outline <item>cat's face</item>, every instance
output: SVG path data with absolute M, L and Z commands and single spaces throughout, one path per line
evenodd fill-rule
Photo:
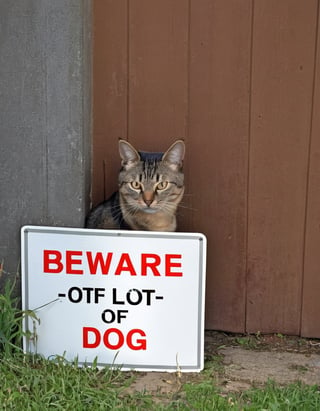
M 184 178 L 182 170 L 182 166 L 185 149 L 184 141 L 179 140 L 172 145 L 164 154 L 160 153 L 138 153 L 133 146 L 124 140 L 119 140 L 119 149 L 122 162 L 122 168 L 119 175 L 119 192 L 128 212 L 131 214 L 141 211 L 150 214 L 160 211 L 170 214 L 174 214 L 178 205 L 182 198 L 184 190 Z

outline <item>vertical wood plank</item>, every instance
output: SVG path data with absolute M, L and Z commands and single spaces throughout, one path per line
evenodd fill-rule
M 290 334 L 299 334 L 300 328 L 302 271 L 306 188 L 312 95 L 312 88 L 317 4 L 317 0 L 309 0 L 302 2 L 298 0 L 261 0 L 255 2 L 253 42 L 252 95 L 250 160 L 248 255 L 247 332 L 274 332 L 279 331 Z
M 189 144 L 190 190 L 194 212 L 192 229 L 205 233 L 208 239 L 207 283 L 206 304 L 206 328 L 219 329 L 243 333 L 245 327 L 245 284 L 247 168 L 249 114 L 249 87 L 251 28 L 251 1 L 192 0 L 190 14 L 190 73 Z
M 184 0 L 141 0 L 136 2 L 130 2 L 129 15 L 129 110 L 128 117 L 129 139 L 139 149 L 150 151 L 165 151 L 176 139 L 181 138 L 187 140 L 188 76 L 188 2 Z M 189 148 L 187 141 L 187 156 L 185 162 L 185 168 L 187 189 L 183 201 L 178 209 L 178 231 L 185 231 L 191 216 L 188 191 Z
M 188 2 L 184 0 L 140 0 L 135 2 L 130 2 L 129 17 L 129 40 L 129 137 L 140 149 L 158 151 L 167 149 L 175 139 L 186 137 L 187 91 L 187 51 L 188 23 Z
M 318 35 L 315 70 L 315 80 L 314 101 L 312 122 L 310 156 L 310 163 L 308 199 L 306 226 L 305 259 L 304 272 L 301 335 L 305 337 L 313 337 L 320 338 L 320 322 L 319 320 L 320 306 L 319 292 L 320 288 L 320 255 L 319 251 L 320 237 L 320 140 L 320 40 L 319 26 L 320 18 L 319 9 L 318 12 Z
M 94 0 L 93 4 L 94 28 L 93 73 L 93 164 L 92 187 L 92 198 L 95 205 L 108 197 L 117 187 L 117 178 L 120 162 L 118 151 L 118 138 L 127 138 L 127 132 L 127 39 L 128 35 L 127 22 L 127 0 Z

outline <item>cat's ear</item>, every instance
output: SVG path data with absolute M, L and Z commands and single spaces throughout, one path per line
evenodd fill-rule
M 167 162 L 172 169 L 176 170 L 182 167 L 183 162 L 185 153 L 185 145 L 183 140 L 177 140 L 176 142 L 171 145 L 169 149 L 165 152 L 161 160 Z
M 122 166 L 129 168 L 140 160 L 140 156 L 139 154 L 131 144 L 125 140 L 120 139 L 119 142 L 119 153 L 122 160 Z

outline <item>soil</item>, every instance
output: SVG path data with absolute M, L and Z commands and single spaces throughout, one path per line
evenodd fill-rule
M 280 334 L 272 335 L 237 335 L 211 331 L 207 331 L 205 341 L 205 370 L 200 373 L 168 373 L 156 372 L 136 373 L 134 383 L 129 387 L 129 392 L 135 391 L 149 393 L 155 395 L 168 395 L 173 396 L 180 391 L 183 384 L 189 382 L 200 382 L 205 379 L 212 378 L 213 382 L 220 390 L 222 394 L 246 390 L 253 386 L 262 386 L 270 379 L 282 385 L 298 381 L 312 385 L 320 385 L 320 340 L 284 336 Z

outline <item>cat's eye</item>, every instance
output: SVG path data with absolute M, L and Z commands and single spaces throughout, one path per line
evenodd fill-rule
M 135 190 L 139 190 L 141 188 L 141 184 L 137 181 L 134 181 L 130 182 L 131 187 Z
M 162 181 L 158 183 L 156 187 L 158 191 L 159 190 L 163 190 L 167 188 L 168 184 L 168 182 L 166 181 Z

